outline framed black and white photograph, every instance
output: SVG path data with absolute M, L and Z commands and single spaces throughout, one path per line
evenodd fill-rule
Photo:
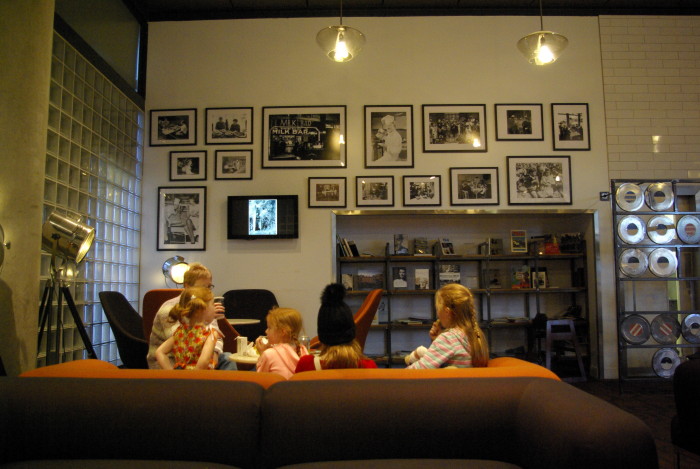
M 196 109 L 172 109 L 168 110 L 150 110 L 150 146 L 196 145 L 197 141 L 196 136 L 196 131 L 197 127 L 196 118 L 197 113 Z
M 171 151 L 169 166 L 170 167 L 169 176 L 169 181 L 182 181 L 203 180 L 207 179 L 207 151 Z
M 308 177 L 308 208 L 321 207 L 330 207 L 343 208 L 347 206 L 346 199 L 347 190 L 345 177 L 332 177 L 322 178 Z
M 252 150 L 217 150 L 215 153 L 215 179 L 219 180 L 236 179 L 249 180 L 253 178 Z
M 441 206 L 441 178 L 438 174 L 433 176 L 403 176 L 404 206 Z
M 544 140 L 543 129 L 543 116 L 541 104 L 495 104 L 496 124 L 496 140 L 501 141 L 515 140 L 516 141 L 540 141 Z
M 557 151 L 583 151 L 590 150 L 590 135 L 588 105 L 587 103 L 576 103 L 572 104 L 560 103 L 551 103 L 552 119 L 553 149 Z
M 545 156 L 508 156 L 508 204 L 513 205 L 572 205 L 572 190 L 570 162 L 570 156 L 549 157 Z
M 158 187 L 157 236 L 157 250 L 198 251 L 205 251 L 206 227 L 206 187 Z
M 487 152 L 486 124 L 486 106 L 482 104 L 460 104 L 456 105 L 423 105 L 423 152 Z
M 227 108 L 207 108 L 205 111 L 205 144 L 249 144 L 253 143 L 253 107 L 229 107 Z
M 301 107 L 263 107 L 263 129 L 262 168 L 346 168 L 346 147 L 344 140 L 346 133 L 346 106 L 303 106 Z
M 474 167 L 472 168 L 450 168 L 450 192 L 451 196 L 450 201 L 451 205 L 499 205 L 499 192 L 498 167 Z
M 356 204 L 358 207 L 365 206 L 394 206 L 394 176 L 356 176 Z
M 407 105 L 385 106 L 365 105 L 365 168 L 410 167 L 414 166 L 413 137 L 413 106 Z

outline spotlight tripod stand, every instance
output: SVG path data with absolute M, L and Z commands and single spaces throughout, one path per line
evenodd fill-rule
M 52 345 L 51 325 L 54 312 L 52 305 L 55 293 L 57 296 L 57 307 L 55 316 L 56 331 L 55 360 L 53 363 L 61 363 L 61 346 L 63 330 L 63 322 L 61 313 L 64 299 L 72 315 L 76 328 L 80 335 L 88 355 L 88 358 L 97 359 L 92 343 L 87 333 L 84 325 L 75 305 L 72 295 L 69 289 L 60 279 L 59 275 L 60 269 L 56 269 L 55 260 L 56 255 L 54 251 L 51 260 L 51 275 L 44 288 L 39 314 L 40 320 L 40 328 L 38 338 L 38 353 L 41 349 L 41 343 L 44 330 L 47 334 L 45 347 L 46 353 L 46 364 L 50 364 Z

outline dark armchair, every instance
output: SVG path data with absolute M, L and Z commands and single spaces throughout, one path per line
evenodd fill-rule
M 148 342 L 144 337 L 142 318 L 121 292 L 108 291 L 99 293 L 100 302 L 115 337 L 120 357 L 125 367 L 147 369 Z
M 671 439 L 676 449 L 676 466 L 680 468 L 681 449 L 699 455 L 700 455 L 700 412 L 700 403 L 699 399 L 700 393 L 700 358 L 693 358 L 679 365 L 676 369 L 673 378 L 673 386 L 677 415 L 673 417 L 671 424 Z
M 273 292 L 263 289 L 238 289 L 236 290 L 230 290 L 224 293 L 224 304 L 226 317 L 230 319 L 258 319 L 261 323 L 249 325 L 236 325 L 235 328 L 239 334 L 245 337 L 250 341 L 254 341 L 258 336 L 265 335 L 266 325 L 266 314 L 274 307 L 278 307 L 278 302 Z

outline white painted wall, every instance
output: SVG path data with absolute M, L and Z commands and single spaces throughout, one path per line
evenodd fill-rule
M 164 286 L 160 269 L 165 258 L 176 253 L 204 263 L 213 271 L 217 291 L 238 288 L 268 288 L 274 291 L 281 304 L 301 310 L 308 333 L 314 336 L 320 291 L 332 278 L 331 216 L 328 209 L 307 209 L 307 177 L 346 176 L 348 183 L 348 208 L 355 208 L 354 179 L 357 175 L 395 175 L 397 209 L 402 198 L 399 181 L 403 175 L 441 174 L 443 182 L 443 208 L 449 208 L 448 172 L 450 167 L 497 166 L 500 172 L 501 208 L 507 208 L 507 155 L 571 155 L 573 204 L 564 208 L 600 210 L 601 261 L 598 282 L 604 336 L 605 378 L 616 374 L 616 352 L 612 246 L 609 204 L 598 200 L 598 192 L 609 190 L 598 19 L 593 17 L 554 17 L 546 19 L 546 27 L 569 37 L 570 45 L 563 57 L 553 66 L 539 68 L 528 64 L 514 46 L 518 39 L 540 27 L 533 17 L 419 17 L 413 18 L 347 18 L 345 23 L 363 31 L 369 39 L 361 55 L 350 63 L 336 65 L 325 57 L 314 41 L 317 30 L 337 22 L 337 18 L 199 21 L 149 24 L 147 109 L 198 108 L 198 145 L 189 147 L 145 147 L 144 167 L 141 284 L 142 292 Z M 348 169 L 260 169 L 262 106 L 332 105 L 346 104 Z M 297 193 L 300 197 L 300 238 L 296 240 L 258 241 L 227 241 L 225 234 L 225 207 L 228 194 Z M 206 185 L 208 189 L 206 252 L 157 252 L 156 247 L 156 195 L 158 186 Z M 421 111 L 422 104 L 487 104 L 488 153 L 422 154 Z M 363 105 L 414 105 L 415 168 L 364 170 Z M 204 111 L 205 107 L 254 106 L 254 145 L 244 146 L 204 146 Z M 590 104 L 591 150 L 583 152 L 552 152 L 550 102 Z M 543 103 L 545 138 L 544 142 L 497 142 L 495 138 L 494 103 Z M 209 179 L 200 183 L 168 182 L 169 150 L 206 149 L 209 153 Z M 253 148 L 254 168 L 252 181 L 213 181 L 214 149 Z

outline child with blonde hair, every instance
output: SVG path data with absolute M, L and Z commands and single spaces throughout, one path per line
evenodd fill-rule
M 444 286 L 435 293 L 435 306 L 438 319 L 431 329 L 430 334 L 433 341 L 428 350 L 420 346 L 405 358 L 410 369 L 439 368 L 448 366 L 459 367 L 483 367 L 487 366 L 489 358 L 488 344 L 484 333 L 480 327 L 472 293 L 465 286 L 452 283 Z
M 216 341 L 222 336 L 218 329 L 210 328 L 209 324 L 215 320 L 216 312 L 213 293 L 208 287 L 189 287 L 184 290 L 180 297 L 180 302 L 171 309 L 169 315 L 171 319 L 180 323 L 173 335 L 160 345 L 156 351 L 156 358 L 160 366 L 164 369 L 214 369 L 216 365 L 216 358 L 214 352 Z M 168 355 L 171 351 L 174 358 L 174 366 L 171 362 Z
M 266 332 L 266 340 L 259 336 L 255 343 L 256 347 L 261 354 L 256 366 L 257 372 L 270 372 L 279 374 L 288 379 L 293 375 L 300 357 L 308 354 L 307 348 L 300 344 L 298 339 L 302 328 L 302 321 L 301 314 L 294 308 L 273 308 L 266 316 L 267 327 Z

